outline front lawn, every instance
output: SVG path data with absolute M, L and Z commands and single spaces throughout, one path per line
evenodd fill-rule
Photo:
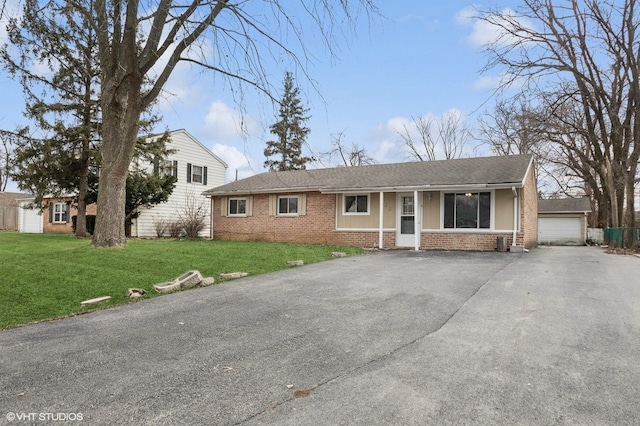
M 85 312 L 106 306 L 131 302 L 127 297 L 127 288 L 142 288 L 146 290 L 145 298 L 159 295 L 153 288 L 154 284 L 171 280 L 189 270 L 199 270 L 204 277 L 214 276 L 217 283 L 219 273 L 236 272 L 247 272 L 251 276 L 287 268 L 285 261 L 302 259 L 307 264 L 331 259 L 331 252 L 342 251 L 350 255 L 360 253 L 360 249 L 343 247 L 255 242 L 150 240 L 130 240 L 126 249 L 94 249 L 88 240 L 79 240 L 66 235 L 21 234 L 10 232 L 0 232 L 0 329 L 36 321 Z M 111 301 L 97 305 L 85 307 L 80 306 L 81 301 L 103 296 L 112 296 Z

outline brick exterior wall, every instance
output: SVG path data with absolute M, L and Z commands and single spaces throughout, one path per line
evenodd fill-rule
M 524 185 L 523 194 L 521 198 L 521 219 L 523 235 L 521 240 L 518 241 L 518 245 L 522 245 L 526 248 L 532 248 L 538 245 L 538 205 L 537 178 L 535 174 L 535 167 L 531 166 Z
M 69 223 L 54 223 L 49 221 L 50 216 L 49 211 L 49 203 L 56 203 L 63 202 L 65 203 L 71 200 L 71 198 L 62 198 L 60 199 L 49 199 L 43 211 L 42 217 L 43 223 L 43 233 L 58 234 L 73 234 L 72 223 L 72 217 L 77 215 L 77 205 L 73 203 L 70 204 Z M 96 215 L 97 208 L 96 204 L 87 205 L 87 215 Z
M 269 194 L 252 195 L 252 215 L 247 217 L 228 217 L 223 215 L 221 209 L 226 197 L 213 197 L 212 204 L 213 238 L 217 239 L 230 240 L 259 240 L 319 244 L 329 244 L 366 247 L 378 247 L 379 233 L 377 229 L 370 231 L 336 231 L 336 196 L 332 194 L 321 194 L 317 192 L 306 192 L 306 215 L 294 217 L 281 217 L 269 215 Z M 423 231 L 421 238 L 421 249 L 475 250 L 492 251 L 497 249 L 497 237 L 504 236 L 508 247 L 512 244 L 513 232 L 435 232 Z M 529 248 L 537 245 L 537 194 L 535 178 L 532 171 L 526 182 L 524 190 L 520 190 L 520 216 L 521 230 L 517 233 L 516 245 Z M 383 232 L 383 244 L 385 248 L 395 247 L 395 232 Z

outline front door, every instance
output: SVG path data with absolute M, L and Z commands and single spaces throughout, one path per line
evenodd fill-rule
M 396 246 L 401 247 L 414 247 L 415 243 L 415 202 L 413 193 L 397 193 L 397 219 L 396 242 Z

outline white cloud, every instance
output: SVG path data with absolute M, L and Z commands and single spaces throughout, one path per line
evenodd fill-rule
M 228 165 L 227 174 L 227 181 L 234 181 L 236 177 L 236 170 L 238 174 L 238 179 L 242 179 L 256 174 L 256 172 L 252 166 L 253 160 L 251 157 L 237 149 L 236 147 L 219 143 L 215 143 L 212 148 L 212 152 L 222 159 Z
M 384 140 L 380 142 L 377 150 L 373 153 L 372 157 L 379 163 L 387 163 L 392 161 L 395 162 L 396 155 L 392 154 L 397 154 L 398 150 L 396 142 L 388 140 Z
M 259 123 L 247 113 L 243 113 L 230 107 L 220 100 L 212 102 L 206 115 L 204 118 L 206 130 L 211 138 L 218 140 L 231 140 L 240 138 L 248 134 L 254 133 L 259 128 Z
M 411 161 L 416 161 L 416 158 L 410 154 L 409 149 L 405 146 L 399 133 L 404 134 L 408 131 L 410 136 L 419 148 L 421 144 L 421 137 L 412 117 L 403 117 L 399 116 L 390 119 L 376 126 L 371 135 L 371 145 L 377 146 L 377 150 L 372 155 L 377 162 L 384 163 Z M 429 112 L 419 117 L 414 117 L 417 119 L 423 118 L 428 121 L 433 121 L 432 131 L 434 140 L 438 139 L 436 134 L 438 122 L 442 123 L 450 119 L 454 121 L 459 121 L 461 125 L 465 123 L 467 118 L 465 112 L 456 108 L 451 108 L 439 116 Z M 439 144 L 436 148 L 436 158 L 444 158 L 443 148 Z M 472 146 L 466 146 L 462 155 L 465 156 L 472 156 Z
M 478 11 L 472 6 L 459 10 L 456 16 L 456 21 L 460 24 L 471 27 L 471 32 L 466 38 L 467 42 L 476 47 L 483 47 L 492 44 L 508 45 L 513 43 L 517 40 L 517 36 L 513 35 L 518 33 L 517 28 L 533 29 L 535 25 L 528 19 L 519 15 L 512 9 L 506 8 L 501 11 L 499 16 L 494 14 L 495 21 L 500 22 L 500 26 L 482 19 Z M 504 19 L 497 19 L 501 16 Z
M 489 76 L 482 76 L 473 83 L 472 89 L 477 91 L 494 90 L 502 88 L 517 89 L 522 88 L 524 83 L 524 79 L 517 77 L 512 74 L 502 73 L 504 74 Z

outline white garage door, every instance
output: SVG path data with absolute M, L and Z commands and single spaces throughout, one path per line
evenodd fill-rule
M 581 245 L 585 243 L 582 235 L 581 218 L 538 218 L 538 244 L 570 245 Z
M 27 233 L 43 233 L 42 222 L 42 215 L 38 209 L 31 209 L 20 207 L 20 221 L 19 228 L 20 232 Z

